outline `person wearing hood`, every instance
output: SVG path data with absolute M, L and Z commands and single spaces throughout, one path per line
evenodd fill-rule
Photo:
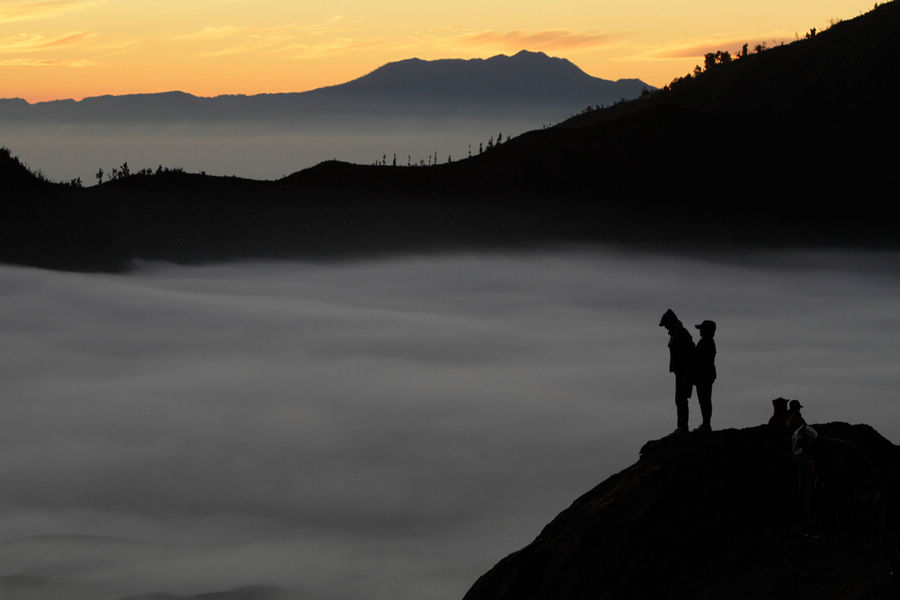
M 774 411 L 768 422 L 768 425 L 773 428 L 779 430 L 786 429 L 786 425 L 788 400 L 782 397 L 779 397 L 772 400 L 773 409 Z
M 675 375 L 675 399 L 677 419 L 677 427 L 674 433 L 686 433 L 688 429 L 688 421 L 689 413 L 688 400 L 691 396 L 693 384 L 690 369 L 694 352 L 694 343 L 690 334 L 672 310 L 668 309 L 661 318 L 659 326 L 665 327 L 669 334 L 668 348 L 670 356 L 669 371 Z

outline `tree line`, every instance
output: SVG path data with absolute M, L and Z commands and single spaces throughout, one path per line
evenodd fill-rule
M 477 148 L 477 154 L 480 155 L 497 147 L 504 143 L 509 141 L 509 135 L 505 139 L 501 131 L 496 137 L 492 136 L 486 141 L 479 142 Z M 437 150 L 435 152 L 414 161 L 409 153 L 407 156 L 406 167 L 435 166 L 439 164 L 439 156 Z M 389 161 L 386 153 L 372 163 L 373 166 L 387 166 Z M 467 157 L 472 158 L 474 150 L 473 144 L 468 144 Z M 394 167 L 398 166 L 396 153 L 394 153 L 389 164 Z M 448 164 L 453 162 L 452 155 L 448 155 L 446 162 Z

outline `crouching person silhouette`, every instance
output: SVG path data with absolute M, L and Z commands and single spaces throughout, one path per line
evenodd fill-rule
M 856 495 L 860 485 L 868 475 L 870 467 L 869 459 L 862 451 L 849 441 L 819 435 L 809 424 L 798 428 L 792 437 L 793 453 L 800 461 L 806 480 L 802 485 L 801 496 L 805 502 L 809 522 L 814 525 L 817 520 L 821 529 L 827 532 L 842 535 L 851 533 L 855 526 L 851 506 L 856 500 Z

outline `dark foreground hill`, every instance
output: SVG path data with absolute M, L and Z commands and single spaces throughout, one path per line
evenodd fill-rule
M 47 184 L 32 177 L 8 155 L 0 154 L 0 178 L 6 191 L 0 204 L 0 261 L 69 269 L 125 269 L 133 258 L 194 262 L 253 257 L 341 256 L 381 252 L 593 242 L 689 248 L 758 246 L 841 245 L 898 248 L 900 241 L 891 213 L 900 178 L 895 152 L 900 123 L 900 4 L 894 1 L 810 38 L 718 65 L 658 93 L 579 116 L 552 128 L 530 132 L 460 161 L 427 167 L 362 166 L 330 161 L 274 182 L 174 173 L 133 175 L 86 189 Z
M 839 535 L 819 501 L 807 519 L 798 492 L 798 468 L 785 433 L 774 433 L 767 427 L 691 434 L 647 444 L 638 462 L 589 491 L 549 523 L 532 543 L 502 560 L 473 585 L 464 600 L 586 600 L 639 598 L 854 599 L 883 599 L 900 597 L 900 582 L 891 580 L 891 569 L 895 569 L 900 531 L 900 486 L 897 479 L 900 460 L 898 449 L 869 426 L 831 423 L 815 427 L 823 435 L 850 441 L 865 453 L 870 465 L 849 494 L 852 520 Z

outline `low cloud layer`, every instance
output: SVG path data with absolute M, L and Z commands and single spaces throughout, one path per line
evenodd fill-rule
M 574 251 L 550 254 L 437 256 L 354 263 L 244 264 L 189 268 L 150 264 L 125 277 L 65 274 L 0 266 L 0 377 L 4 418 L 0 423 L 0 576 L 21 573 L 54 577 L 93 598 L 152 592 L 196 593 L 264 582 L 323 596 L 363 599 L 460 597 L 475 578 L 507 553 L 532 540 L 539 528 L 588 488 L 635 461 L 640 444 L 674 429 L 673 383 L 667 371 L 666 334 L 656 323 L 669 306 L 690 325 L 708 317 L 718 321 L 719 379 L 714 390 L 713 427 L 744 427 L 767 421 L 775 395 L 801 399 L 808 421 L 869 422 L 893 441 L 900 439 L 897 299 L 900 277 L 896 255 L 784 254 L 721 262 Z

